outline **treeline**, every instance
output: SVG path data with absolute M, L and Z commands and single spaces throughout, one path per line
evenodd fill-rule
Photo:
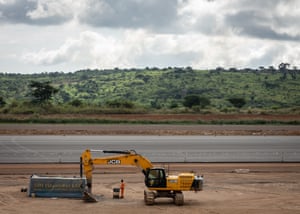
M 117 67 L 112 69 L 84 69 L 73 72 L 69 72 L 67 73 L 62 71 L 48 72 L 43 72 L 35 74 L 10 73 L 0 72 L 0 76 L 26 76 L 28 75 L 32 77 L 42 77 L 40 76 L 49 77 L 57 77 L 62 75 L 67 76 L 74 76 L 74 73 L 89 72 L 102 72 L 103 74 L 107 74 L 112 72 L 116 72 L 120 71 L 124 72 L 141 71 L 141 72 L 148 71 L 158 71 L 156 70 L 165 71 L 169 71 L 173 70 L 175 72 L 189 72 L 195 70 L 190 66 L 185 67 L 168 67 L 162 68 L 154 67 L 136 68 L 132 68 L 128 69 L 128 68 L 121 69 Z M 210 72 L 230 72 L 253 73 L 271 73 L 273 74 L 278 73 L 295 75 L 300 74 L 300 69 L 296 66 L 292 66 L 288 63 L 281 63 L 276 67 L 272 66 L 264 67 L 266 66 L 261 66 L 257 68 L 241 68 L 231 67 L 229 68 L 217 67 L 214 69 L 209 69 Z
M 0 113 L 32 113 L 37 112 L 50 113 L 134 113 L 156 111 L 179 113 L 188 112 L 225 112 L 244 111 L 248 112 L 277 111 L 298 111 L 300 104 L 300 85 L 298 80 L 299 70 L 294 66 L 291 70 L 289 64 L 282 63 L 276 68 L 271 66 L 267 68 L 262 67 L 255 69 L 218 68 L 210 70 L 197 70 L 190 67 L 181 68 L 177 67 L 160 68 L 128 69 L 107 69 L 103 70 L 95 69 L 80 70 L 73 73 L 58 72 L 35 74 L 12 74 L 0 73 Z

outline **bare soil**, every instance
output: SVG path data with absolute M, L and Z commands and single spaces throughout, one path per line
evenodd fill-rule
M 185 203 L 182 207 L 174 205 L 171 199 L 157 199 L 153 206 L 145 206 L 143 199 L 143 193 L 144 189 L 143 176 L 135 167 L 112 167 L 100 166 L 95 169 L 93 184 L 93 193 L 100 197 L 99 203 L 87 203 L 77 199 L 47 198 L 35 198 L 27 197 L 26 193 L 20 191 L 22 187 L 28 186 L 30 175 L 33 173 L 50 176 L 54 175 L 67 176 L 79 176 L 79 170 L 77 165 L 62 164 L 58 165 L 44 164 L 46 165 L 36 164 L 31 165 L 13 164 L 9 165 L 5 164 L 0 165 L 0 214 L 13 214 L 17 213 L 30 214 L 36 213 L 40 214 L 53 213 L 61 214 L 70 213 L 76 214 L 87 213 L 111 213 L 115 214 L 144 213 L 171 213 L 175 214 L 184 213 L 270 213 L 274 214 L 291 213 L 300 213 L 300 163 L 268 164 L 261 164 L 176 164 L 164 165 L 165 168 L 170 170 L 170 174 L 176 174 L 181 171 L 193 171 L 204 175 L 205 181 L 204 190 L 199 192 L 184 192 Z M 120 178 L 126 181 L 125 195 L 125 199 L 113 199 L 113 188 L 119 187 Z
M 194 125 L 160 125 L 156 124 L 151 125 L 143 124 L 24 124 L 0 124 L 0 135 L 300 135 L 300 131 L 299 126 L 295 125 Z M 195 122 L 200 121 L 246 121 L 256 120 L 263 121 L 281 121 L 285 122 L 300 121 L 300 115 L 296 114 L 278 115 L 248 114 L 209 114 L 205 115 L 201 114 L 97 114 L 93 115 L 87 114 L 67 114 L 59 115 L 52 114 L 48 115 L 39 115 L 38 118 L 49 119 L 57 118 L 62 119 L 93 119 L 115 121 L 155 121 L 159 122 L 168 121 L 174 121 L 178 122 L 191 121 Z M 0 114 L 0 119 L 16 119 L 20 121 L 32 118 L 35 115 L 18 115 Z
M 70 164 L 0 164 L 0 214 L 46 214 L 50 213 L 63 214 L 70 213 L 74 214 L 89 213 L 129 214 L 134 213 L 170 213 L 174 214 L 191 213 L 223 213 L 227 214 L 254 213 L 270 213 L 274 214 L 291 213 L 300 213 L 300 163 L 269 163 L 217 164 L 192 163 L 188 164 L 162 164 L 171 174 L 187 171 L 192 171 L 204 176 L 205 181 L 204 190 L 196 193 L 192 191 L 184 192 L 185 204 L 177 207 L 170 199 L 157 199 L 153 206 L 145 206 L 143 199 L 144 183 L 142 173 L 134 167 L 114 167 L 100 166 L 95 169 L 93 181 L 93 193 L 101 198 L 98 203 L 87 203 L 77 199 L 47 198 L 35 198 L 27 197 L 26 193 L 21 192 L 21 188 L 28 186 L 31 174 L 54 176 L 64 176 L 68 177 L 79 176 L 79 166 Z M 256 126 L 242 125 L 244 126 L 200 125 L 101 125 L 25 124 L 0 124 L 0 135 L 47 135 L 51 134 L 58 135 L 72 134 L 79 135 L 114 135 L 118 134 L 159 135 L 300 135 L 299 126 L 278 126 L 272 125 Z M 113 188 L 119 187 L 120 179 L 124 179 L 126 183 L 125 199 L 113 199 Z M 265 115 L 263 120 L 281 120 L 285 121 L 300 120 L 299 115 L 289 116 L 280 115 L 275 117 Z M 120 118 L 145 120 L 150 115 L 107 115 L 102 117 L 121 119 Z M 211 116 L 183 115 L 179 117 L 183 120 L 217 119 Z M 175 115 L 151 115 L 151 120 L 169 120 Z M 229 115 L 222 119 L 233 119 L 235 115 Z M 100 115 L 89 115 L 94 118 Z M 222 116 L 217 116 L 218 120 Z
M 283 135 L 289 135 L 300 136 L 300 131 L 299 126 L 285 125 L 143 125 L 125 124 L 103 125 L 73 124 L 0 124 L 0 135 L 220 135 Z
M 116 120 L 119 121 L 123 120 L 130 121 L 218 121 L 227 120 L 231 121 L 236 120 L 236 121 L 243 120 L 252 120 L 275 121 L 300 121 L 300 114 L 246 114 L 240 113 L 242 114 L 45 114 L 41 115 L 23 114 L 0 114 L 0 119 L 15 119 L 22 120 L 38 118 L 45 119 L 51 119 L 55 118 L 64 119 L 75 119 L 73 118 L 82 119 Z

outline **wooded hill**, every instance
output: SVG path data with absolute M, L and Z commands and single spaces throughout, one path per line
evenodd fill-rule
M 220 68 L 213 70 L 195 70 L 190 67 L 182 68 L 168 68 L 163 69 L 153 68 L 135 69 L 89 70 L 91 69 L 77 71 L 73 73 L 67 73 L 59 72 L 35 74 L 12 74 L 0 73 L 0 95 L 2 112 L 8 112 L 16 105 L 21 106 L 30 103 L 31 98 L 30 85 L 31 81 L 44 82 L 49 81 L 51 85 L 58 90 L 51 101 L 51 105 L 56 106 L 71 106 L 76 107 L 83 106 L 127 108 L 138 108 L 147 111 L 159 109 L 163 110 L 166 109 L 176 112 L 193 111 L 197 112 L 201 111 L 218 112 L 268 110 L 276 111 L 288 108 L 290 112 L 299 110 L 300 102 L 300 93 L 299 70 L 263 69 L 241 69 L 243 70 L 231 69 L 227 70 Z M 204 105 L 192 105 L 187 107 L 184 103 L 187 97 L 196 95 L 209 101 Z M 229 99 L 236 98 L 244 101 L 243 105 L 239 106 L 235 106 Z

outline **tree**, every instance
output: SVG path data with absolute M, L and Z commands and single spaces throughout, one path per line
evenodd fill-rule
M 292 80 L 293 78 L 295 81 L 298 69 L 297 66 L 293 66 L 293 70 L 291 70 L 290 75 L 292 76 Z
M 134 103 L 130 102 L 132 101 L 126 100 L 109 100 L 111 101 L 107 101 L 106 103 L 109 107 L 114 108 L 125 108 L 132 109 L 134 107 Z
M 242 108 L 246 103 L 245 99 L 243 98 L 229 98 L 228 100 L 234 107 L 238 108 Z
M 31 92 L 30 93 L 33 98 L 32 102 L 41 104 L 47 102 L 52 99 L 53 95 L 57 93 L 58 91 L 59 90 L 55 88 L 50 85 L 50 81 L 42 82 L 35 81 L 31 81 L 30 85 L 28 86 L 31 88 Z
M 4 107 L 6 104 L 6 103 L 3 97 L 0 97 L 0 108 Z
M 70 106 L 71 105 L 75 107 L 78 107 L 82 105 L 83 104 L 81 100 L 77 99 L 73 100 L 70 102 Z
M 273 67 L 275 66 L 269 66 L 268 70 L 273 74 L 276 72 L 276 68 Z
M 189 95 L 185 97 L 184 98 L 183 105 L 186 107 L 190 108 L 194 106 L 201 106 L 199 107 L 203 108 L 210 104 L 210 100 L 208 98 L 204 97 L 200 97 L 196 95 Z
M 259 70 L 262 72 L 264 72 L 266 70 L 264 66 L 259 66 Z
M 290 65 L 289 63 L 283 63 L 279 64 L 278 68 L 279 70 L 283 75 L 281 78 L 283 80 L 285 80 L 287 78 L 288 68 Z
M 204 97 L 199 97 L 200 104 L 199 104 L 201 108 L 205 108 L 206 106 L 210 105 L 210 100 L 208 98 Z
M 183 105 L 186 107 L 190 108 L 192 107 L 200 104 L 200 100 L 199 96 L 195 95 L 189 95 L 185 97 L 184 98 Z

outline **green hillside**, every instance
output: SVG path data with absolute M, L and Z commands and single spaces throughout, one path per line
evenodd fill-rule
M 186 68 L 173 68 L 159 69 L 155 68 L 137 69 L 90 70 L 83 70 L 72 73 L 57 72 L 53 73 L 31 74 L 10 74 L 0 73 L 0 96 L 3 100 L 2 111 L 9 111 L 10 107 L 22 103 L 28 103 L 30 100 L 30 82 L 33 81 L 43 82 L 50 81 L 52 86 L 58 89 L 52 101 L 52 106 L 77 105 L 104 107 L 108 105 L 111 107 L 123 103 L 131 104 L 127 108 L 137 107 L 148 110 L 167 109 L 171 109 L 175 111 L 183 111 L 187 109 L 183 106 L 184 97 L 191 95 L 195 95 L 209 99 L 210 103 L 204 110 L 215 112 L 227 112 L 236 110 L 236 108 L 227 100 L 231 98 L 243 98 L 246 102 L 241 110 L 251 111 L 252 110 L 270 110 L 274 111 L 282 109 L 299 109 L 300 103 L 300 84 L 298 74 L 298 70 L 282 72 L 278 70 L 253 70 L 249 69 L 239 70 L 234 69 L 226 70 L 222 69 L 210 70 L 195 70 L 188 67 Z M 204 109 L 196 106 L 191 109 L 195 111 L 201 111 Z

